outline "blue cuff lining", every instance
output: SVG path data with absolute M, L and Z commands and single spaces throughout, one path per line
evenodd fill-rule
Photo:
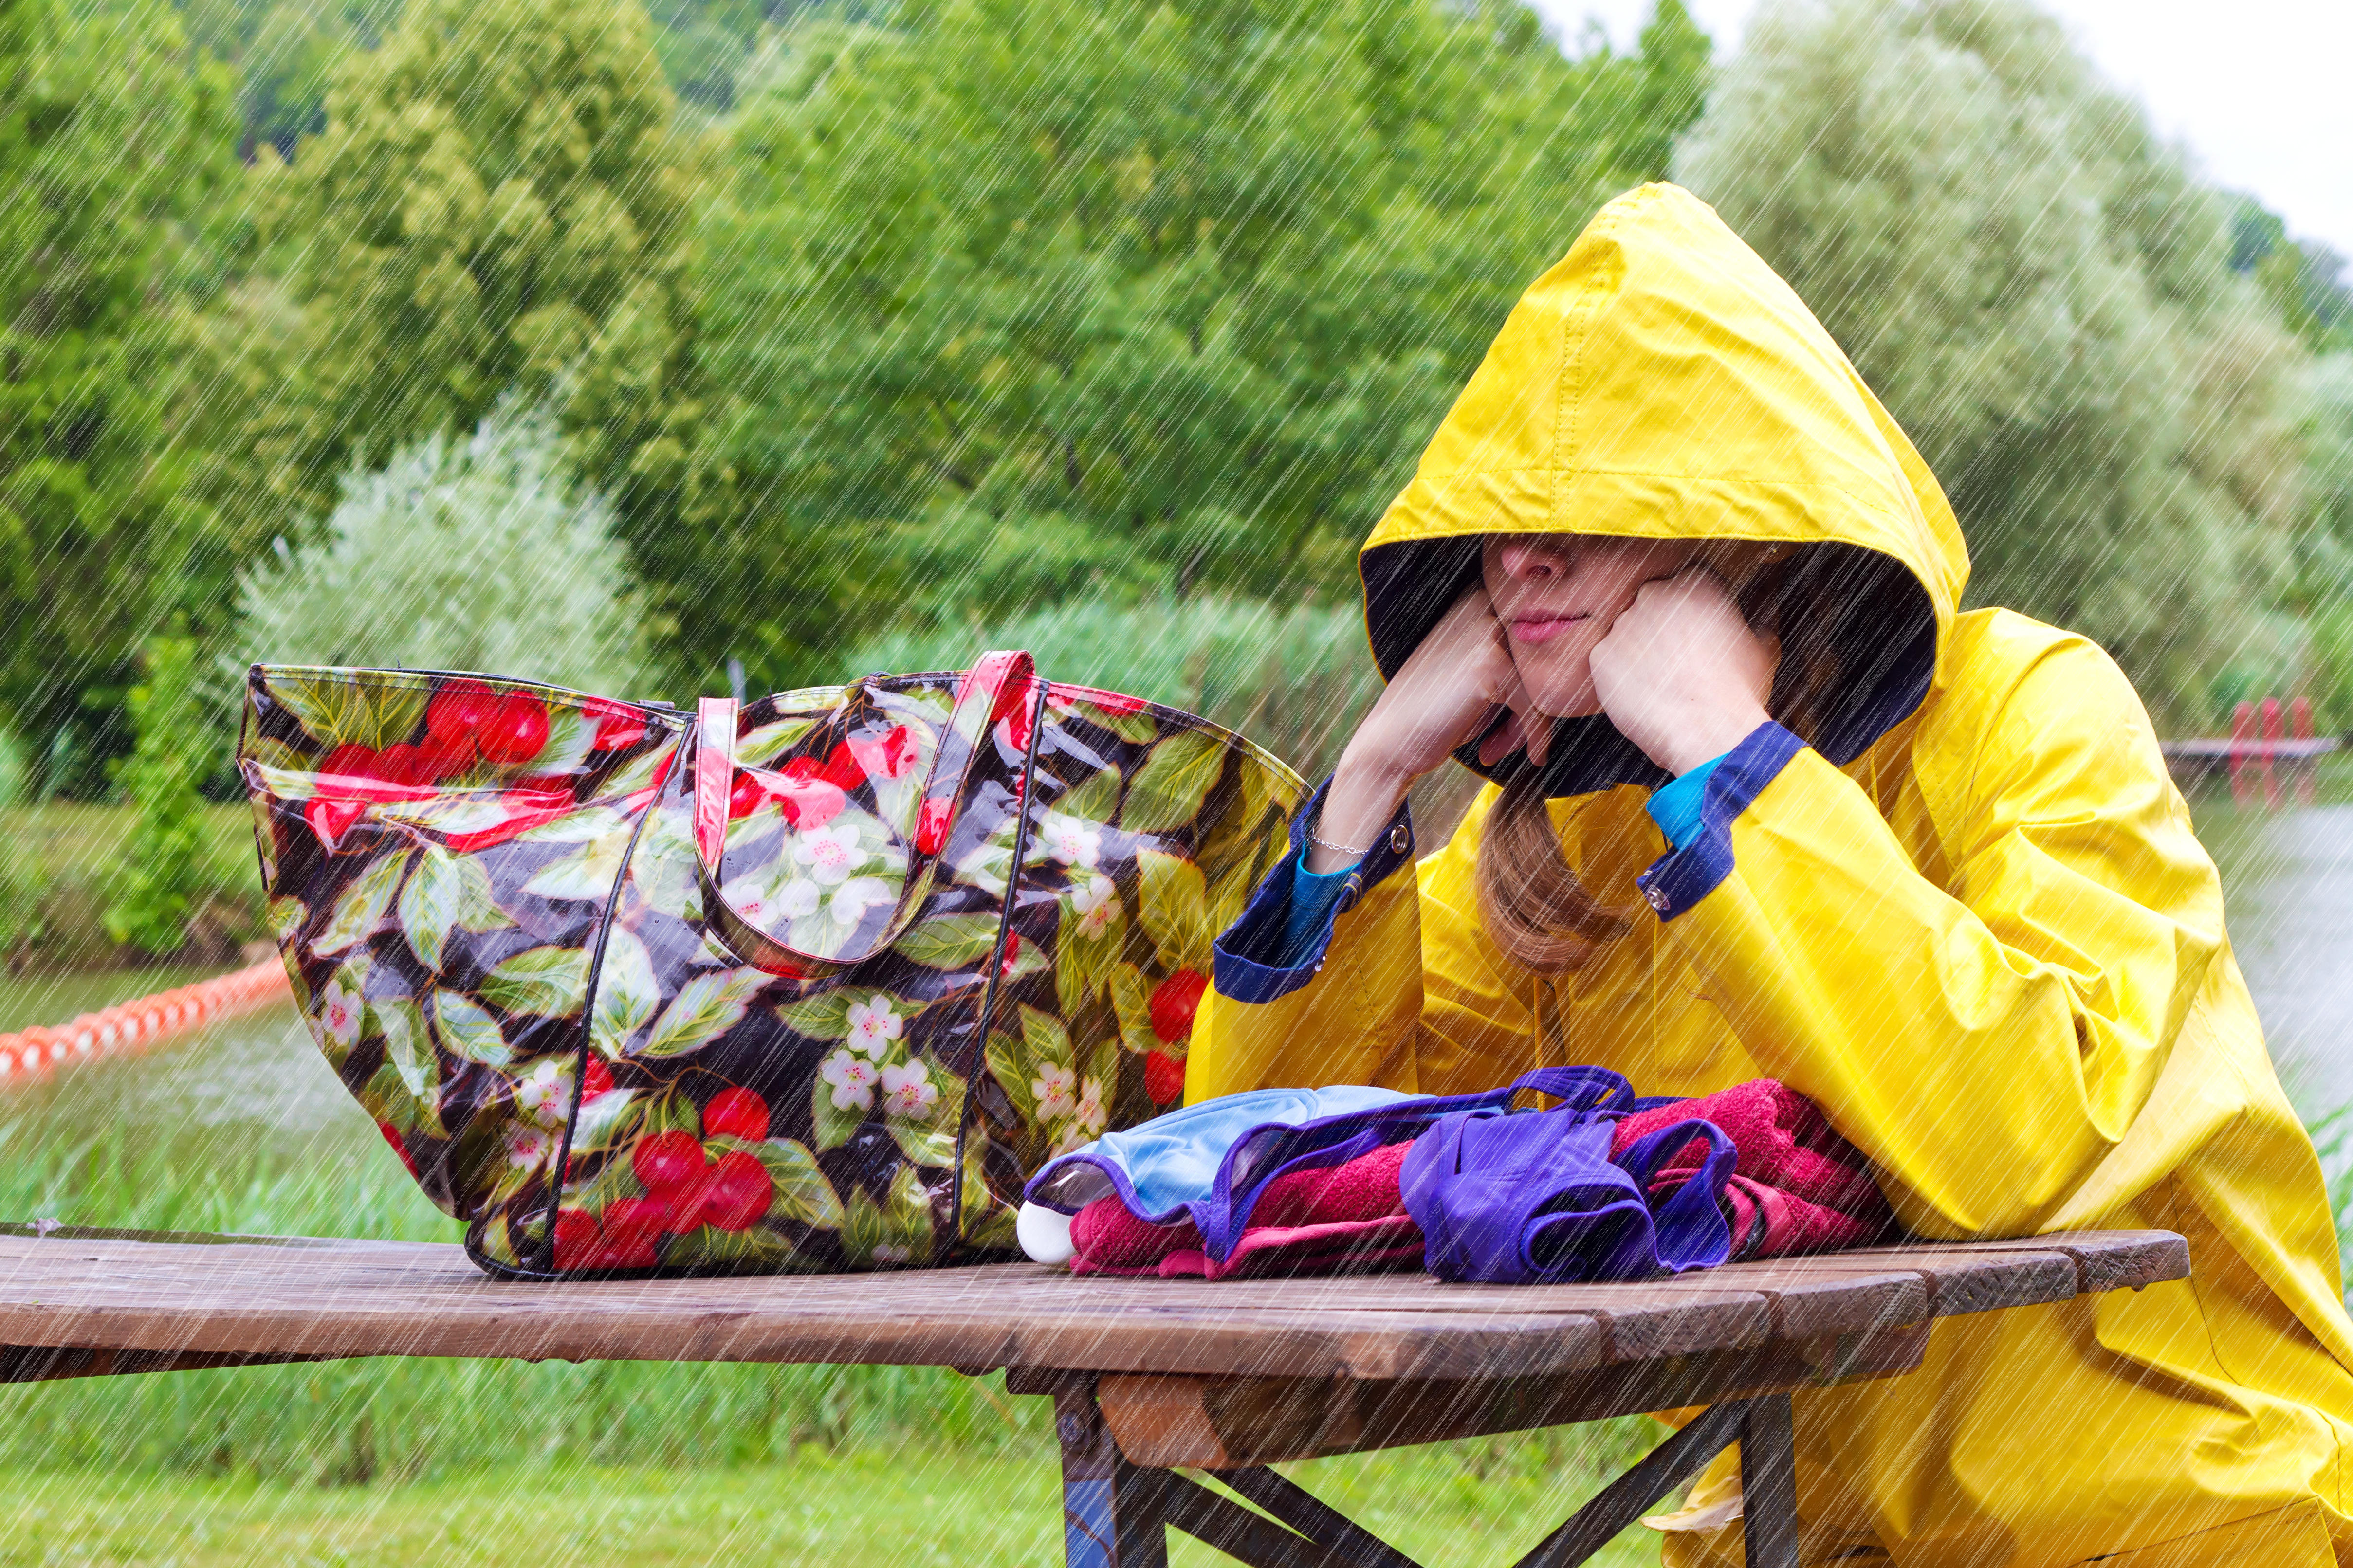
M 1306 868 L 1306 856 L 1295 858 L 1291 906 L 1285 930 L 1285 940 L 1280 960 L 1283 966 L 1293 966 L 1314 950 L 1326 917 L 1346 889 L 1349 867 L 1327 873 L 1315 873 Z
M 1713 766 L 1700 803 L 1700 832 L 1653 863 L 1636 881 L 1647 902 L 1663 921 L 1672 920 L 1712 892 L 1735 868 L 1730 826 L 1802 749 L 1806 742 L 1777 723 L 1768 721 L 1753 731 Z
M 1700 833 L 1703 826 L 1702 811 L 1706 784 L 1728 752 L 1699 764 L 1654 791 L 1646 803 L 1646 810 L 1674 849 L 1685 848 Z
M 1303 922 L 1304 946 L 1292 941 L 1293 901 L 1303 856 L 1305 825 L 1316 818 L 1331 784 L 1328 777 L 1295 812 L 1290 827 L 1292 850 L 1258 885 L 1240 916 L 1217 939 L 1214 949 L 1214 982 L 1221 998 L 1249 1004 L 1268 1004 L 1305 985 L 1320 967 L 1338 916 L 1353 907 L 1366 889 L 1382 881 L 1412 859 L 1413 845 L 1409 805 L 1403 805 L 1360 864 L 1336 876 L 1341 884 L 1338 893 L 1313 920 Z

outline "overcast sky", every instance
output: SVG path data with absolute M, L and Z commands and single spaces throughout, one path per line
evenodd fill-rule
M 2042 8 L 2059 17 L 2103 74 L 2145 103 L 2158 132 L 2188 145 L 2214 183 L 2250 192 L 2285 217 L 2290 232 L 2353 257 L 2353 5 L 2340 0 L 2042 0 Z M 1566 36 L 1573 38 L 1588 16 L 1600 20 L 1617 43 L 1630 47 L 1653 0 L 1530 0 Z M 1757 0 L 1685 0 L 1695 17 L 1715 40 L 1720 59 L 1732 51 Z

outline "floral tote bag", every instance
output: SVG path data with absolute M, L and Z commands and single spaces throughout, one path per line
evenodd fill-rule
M 492 1274 L 533 1278 L 650 1270 L 842 1270 L 958 1262 L 1008 1248 L 1024 1182 L 1048 1160 L 1175 1102 L 1214 939 L 1282 855 L 1302 781 L 1261 749 L 1196 717 L 1113 693 L 1039 680 L 1026 653 L 990 653 L 969 671 L 886 677 L 681 711 L 499 679 L 433 672 L 255 666 L 238 747 L 275 931 L 319 1047 L 434 1203 L 465 1223 L 468 1253 Z

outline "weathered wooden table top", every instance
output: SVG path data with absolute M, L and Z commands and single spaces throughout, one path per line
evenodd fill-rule
M 1029 1263 L 888 1273 L 531 1284 L 488 1279 L 452 1245 L 283 1238 L 176 1237 L 67 1230 L 37 1235 L 0 1233 L 0 1346 L 332 1358 L 383 1355 L 938 1364 L 975 1371 L 1007 1366 L 1258 1378 L 1460 1379 L 1542 1376 L 1876 1330 L 2182 1278 L 2189 1266 L 2183 1238 L 2167 1232 L 2087 1232 L 1972 1244 L 1919 1244 L 1747 1264 L 1639 1283 L 1516 1287 L 1451 1286 L 1417 1274 L 1223 1282 L 1082 1279 Z

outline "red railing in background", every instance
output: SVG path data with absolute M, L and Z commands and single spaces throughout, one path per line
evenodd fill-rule
M 192 1032 L 215 1020 L 251 1011 L 286 994 L 290 988 L 283 962 L 274 957 L 239 971 L 81 1015 L 62 1026 L 0 1034 L 0 1088 L 28 1082 L 87 1061 L 142 1053 Z

